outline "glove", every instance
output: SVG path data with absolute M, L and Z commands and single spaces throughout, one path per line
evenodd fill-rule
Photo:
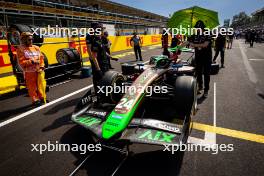
M 41 72 L 45 70 L 45 67 L 40 67 L 38 71 L 39 72 Z
M 41 62 L 37 61 L 36 61 L 32 59 L 31 62 L 33 64 L 39 64 Z
M 100 80 L 103 76 L 103 72 L 100 70 L 96 70 L 96 76 L 97 74 L 99 79 L 100 77 Z
M 118 61 L 118 58 L 115 58 L 111 57 L 111 60 Z

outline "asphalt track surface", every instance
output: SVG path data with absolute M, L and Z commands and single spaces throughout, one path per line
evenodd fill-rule
M 264 123 L 263 119 L 264 115 L 264 44 L 256 44 L 254 48 L 250 48 L 241 40 L 235 40 L 232 50 L 226 50 L 226 59 L 225 68 L 221 69 L 218 75 L 211 76 L 211 87 L 208 99 L 199 98 L 198 112 L 193 119 L 195 123 L 191 134 L 192 138 L 219 144 L 233 144 L 234 150 L 230 152 L 220 151 L 216 154 L 204 151 L 191 151 L 173 154 L 159 150 L 147 145 L 135 145 L 131 147 L 135 154 L 129 158 L 115 175 L 190 175 L 194 176 L 215 175 L 249 175 L 260 176 L 264 175 L 263 159 L 264 153 Z M 49 106 L 40 109 L 17 120 L 0 127 L 0 176 L 29 175 L 50 175 L 54 176 L 69 175 L 80 163 L 86 157 L 76 152 L 45 152 L 41 155 L 37 152 L 32 150 L 31 144 L 45 144 L 49 141 L 53 143 L 57 141 L 64 144 L 88 144 L 92 141 L 88 132 L 70 121 L 71 114 L 76 103 L 85 92 L 85 90 Z M 123 157 L 119 153 L 104 149 L 103 151 L 95 153 L 75 175 L 87 175 L 91 176 L 110 175 Z M 0 120 L 1 124 L 31 109 L 29 97 L 25 94 L 12 93 L 0 97 Z M 51 102 L 91 84 L 91 78 L 81 79 L 77 73 L 69 82 L 52 88 L 47 94 Z M 129 51 L 113 54 L 116 55 L 123 54 L 119 62 L 111 61 L 116 70 L 120 70 L 120 62 L 134 60 L 134 55 Z M 162 53 L 160 47 L 145 47 L 143 53 L 144 62 L 148 60 L 150 56 Z M 214 126 L 221 128 L 216 134 L 209 130 Z M 249 133 L 249 139 L 244 138 Z

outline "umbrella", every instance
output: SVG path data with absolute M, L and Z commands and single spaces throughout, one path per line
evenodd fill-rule
M 39 93 L 40 92 L 44 99 L 44 103 L 46 103 L 46 87 L 45 72 L 43 71 L 39 72 L 38 71 L 37 85 Z
M 198 20 L 202 20 L 206 26 L 206 28 L 212 29 L 213 28 L 219 25 L 218 14 L 219 13 L 208 9 L 205 9 L 197 6 L 193 6 L 193 7 L 185 9 L 180 10 L 175 12 L 171 18 L 170 18 L 168 23 L 168 27 L 172 28 L 176 28 L 180 29 L 180 25 L 182 25 L 182 28 L 192 28 Z

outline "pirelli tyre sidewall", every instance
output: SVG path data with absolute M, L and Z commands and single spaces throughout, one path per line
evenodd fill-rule
M 35 31 L 37 32 L 33 34 L 33 43 L 38 46 L 40 47 L 40 45 L 41 47 L 44 41 L 44 37 L 40 37 L 39 33 L 40 35 L 40 30 L 39 29 Z M 29 25 L 30 28 L 33 33 L 34 31 L 33 32 L 33 28 L 34 30 L 38 28 L 37 27 L 33 25 Z
M 73 53 L 75 57 L 74 57 L 73 61 L 77 61 L 80 60 L 81 62 L 81 57 L 79 51 L 78 51 L 74 48 L 69 48 Z
M 180 138 L 182 143 L 187 143 L 191 128 L 190 126 L 191 124 L 191 116 L 195 114 L 197 103 L 197 82 L 195 77 L 191 76 L 178 76 L 175 81 L 175 97 L 173 101 L 173 105 L 176 109 L 177 113 L 177 117 L 181 120 L 183 120 L 183 126 L 182 133 Z
M 21 24 L 11 24 L 8 30 L 8 40 L 11 42 L 9 43 L 15 47 L 17 47 L 20 43 L 20 36 L 22 32 L 29 32 L 33 33 L 34 31 L 30 28 L 37 28 L 36 26 L 30 25 L 29 26 Z M 42 36 L 42 38 L 38 35 L 34 33 L 33 36 L 33 44 L 35 44 L 40 47 L 43 43 L 44 42 L 44 38 Z
M 58 62 L 58 63 L 63 64 L 65 64 L 76 61 L 81 61 L 80 55 L 78 51 L 76 49 L 72 48 L 62 48 L 64 49 L 59 49 L 56 53 L 56 58 Z
M 175 81 L 175 97 L 173 100 L 173 105 L 177 110 L 177 115 L 180 119 L 184 120 L 187 117 L 191 116 L 196 107 L 197 103 L 197 97 L 196 95 L 197 85 L 195 77 L 191 76 L 178 76 Z
M 22 32 L 32 32 L 29 26 L 24 25 L 20 24 L 11 24 L 9 28 L 8 29 L 8 34 L 7 36 L 10 43 L 12 45 L 15 47 L 18 47 L 16 46 L 20 45 L 20 36 Z
M 99 95 L 102 99 L 104 102 L 109 103 L 118 103 L 122 96 L 122 93 L 114 93 L 114 91 L 108 94 L 106 94 L 106 88 L 111 86 L 112 88 L 114 85 L 118 86 L 122 86 L 122 85 L 125 81 L 125 77 L 121 74 L 119 72 L 113 71 L 107 71 L 102 78 L 99 83 L 98 86 L 104 87 L 104 92 L 100 92 Z

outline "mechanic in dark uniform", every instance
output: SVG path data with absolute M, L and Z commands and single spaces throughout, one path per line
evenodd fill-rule
M 114 69 L 111 64 L 111 60 L 110 62 L 111 57 L 108 57 L 111 55 L 110 48 L 112 43 L 111 42 L 108 38 L 109 35 L 107 31 L 105 31 L 102 38 L 102 41 L 108 56 L 107 57 L 109 65 L 110 70 L 111 69 Z
M 229 36 L 228 34 L 228 44 L 227 49 L 232 49 L 233 40 L 234 36 L 234 34 L 230 34 Z
M 204 33 L 200 34 L 200 32 L 197 32 L 197 34 L 191 36 L 188 41 L 190 45 L 190 46 L 195 48 L 195 56 L 196 70 L 198 86 L 198 93 L 202 93 L 199 91 L 203 90 L 203 75 L 204 77 L 204 92 L 203 96 L 205 97 L 209 96 L 208 95 L 210 80 L 210 72 L 212 61 L 212 50 L 211 45 L 212 47 L 211 36 L 209 35 L 205 35 Z M 205 27 L 204 21 L 198 20 L 194 27 L 196 28 L 200 28 L 197 30 L 201 30 L 204 31 Z
M 171 41 L 171 46 L 169 47 L 174 48 L 180 43 L 180 42 L 176 35 L 175 34 Z
M 254 29 L 251 29 L 249 33 L 249 37 L 250 47 L 254 47 L 253 46 L 255 40 L 256 34 Z
M 139 37 L 135 31 L 133 34 L 133 36 L 130 40 L 130 45 L 133 46 L 135 55 L 136 56 L 136 60 L 137 62 L 139 58 L 141 62 L 142 61 L 141 48 L 142 42 L 140 38 L 140 35 Z
M 217 58 L 219 54 L 220 51 L 221 61 L 221 67 L 224 68 L 224 61 L 225 49 L 226 41 L 226 37 L 222 35 L 219 33 L 216 39 L 215 44 L 215 55 L 213 61 L 215 63 Z
M 102 78 L 105 72 L 107 72 L 109 69 L 109 62 L 107 57 L 108 57 L 105 46 L 104 47 L 102 39 L 103 33 L 103 28 L 102 24 L 98 23 L 92 23 L 91 25 L 91 29 L 92 27 L 95 31 L 98 28 L 102 29 L 101 30 L 101 35 L 91 35 L 87 34 L 86 38 L 87 50 L 89 55 L 92 68 L 93 79 L 93 83 L 95 91 L 96 94 L 98 91 L 98 87 L 97 87 L 99 82 Z
M 170 52 L 168 50 L 169 44 L 168 43 L 169 37 L 165 30 L 163 30 L 162 39 L 161 38 L 162 42 L 163 53 L 162 54 L 169 57 L 168 58 L 170 57 Z

